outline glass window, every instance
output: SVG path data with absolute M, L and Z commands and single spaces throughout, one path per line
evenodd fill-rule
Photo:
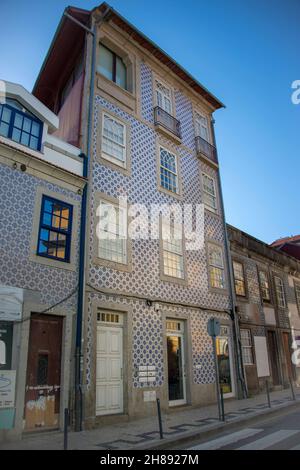
M 107 159 L 120 166 L 125 167 L 126 165 L 126 126 L 121 122 L 107 114 L 103 114 L 102 142 L 103 158 Z
M 225 289 L 225 277 L 224 268 L 223 253 L 222 248 L 216 245 L 212 244 L 208 244 L 208 253 L 209 273 L 210 285 L 214 288 Z
M 70 262 L 71 228 L 72 230 L 72 206 L 63 202 L 59 201 L 47 196 L 43 196 L 42 201 L 39 235 L 37 253 L 40 256 L 51 258 L 66 262 Z
M 40 150 L 41 145 L 42 123 L 30 114 L 19 110 L 18 107 L 11 104 L 0 104 L 0 135 L 6 137 L 33 149 L 34 150 Z
M 252 347 L 251 334 L 250 330 L 246 329 L 241 329 L 240 331 L 241 335 L 241 339 L 242 351 L 243 361 L 244 365 L 249 365 L 253 364 L 253 358 Z
M 198 113 L 196 113 L 195 120 L 195 130 L 196 136 L 199 136 L 208 142 L 210 141 L 209 136 L 208 126 L 208 122 L 206 117 Z
M 165 275 L 177 278 L 184 279 L 184 269 L 182 227 L 178 226 L 163 218 L 162 221 L 162 235 L 163 257 L 163 271 Z
M 261 292 L 262 298 L 263 300 L 268 302 L 271 300 L 270 295 L 270 290 L 269 279 L 267 273 L 263 271 L 259 271 L 259 279 Z
M 161 82 L 156 81 L 156 94 L 157 106 L 158 106 L 171 115 L 172 113 L 172 108 L 171 91 L 166 87 L 160 83 Z
M 299 312 L 300 312 L 300 285 L 295 283 L 295 292 L 296 300 Z
M 125 264 L 127 263 L 127 215 L 125 209 L 114 204 L 104 201 L 100 201 L 98 216 L 100 216 L 100 222 L 98 228 L 98 256 L 103 259 L 118 263 Z
M 215 182 L 213 178 L 204 173 L 202 173 L 203 189 L 203 201 L 206 208 L 214 212 L 217 212 L 217 200 L 216 195 Z
M 286 307 L 286 304 L 284 287 L 282 279 L 280 277 L 274 276 L 275 287 L 277 302 L 279 307 L 284 308 Z
M 122 58 L 117 55 L 112 51 L 105 46 L 100 43 L 99 54 L 99 60 L 97 68 L 97 71 L 110 80 L 114 82 L 122 88 L 127 89 L 127 70 Z
M 177 165 L 176 156 L 167 150 L 160 146 L 160 183 L 162 187 L 174 193 L 178 193 L 178 180 Z
M 235 261 L 233 263 L 233 268 L 235 284 L 235 289 L 236 295 L 245 296 L 246 294 L 245 284 L 244 273 L 243 264 Z

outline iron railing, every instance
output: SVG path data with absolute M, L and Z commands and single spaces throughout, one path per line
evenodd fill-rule
M 159 125 L 163 127 L 181 139 L 181 134 L 180 121 L 179 121 L 167 112 L 158 106 L 157 105 L 154 109 L 154 121 L 155 125 Z
M 197 154 L 201 154 L 216 164 L 218 164 L 217 154 L 215 146 L 212 145 L 200 136 L 196 136 L 196 148 Z

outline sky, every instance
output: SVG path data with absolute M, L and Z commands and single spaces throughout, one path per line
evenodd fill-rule
M 269 243 L 280 237 L 299 234 L 300 172 L 299 146 L 300 128 L 300 106 L 292 103 L 292 82 L 300 79 L 300 0 L 109 0 L 108 3 L 162 48 L 223 102 L 227 107 L 215 112 L 217 142 L 227 222 L 259 239 Z M 102 2 L 86 0 L 27 0 L 0 0 L 1 27 L 0 32 L 0 79 L 20 83 L 31 91 L 38 73 L 64 9 L 68 4 L 89 10 Z

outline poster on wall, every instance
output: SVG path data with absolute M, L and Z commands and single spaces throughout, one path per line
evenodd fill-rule
M 7 286 L 0 285 L 0 321 L 20 321 L 22 317 L 23 299 L 24 294 L 23 293 L 23 289 Z
M 269 362 L 267 348 L 266 337 L 254 336 L 254 342 L 256 359 L 257 367 L 257 374 L 259 378 L 262 377 L 269 377 L 270 375 Z
M 13 328 L 13 322 L 4 322 L 0 321 L 0 370 L 7 370 L 11 369 L 12 351 Z
M 15 404 L 15 388 L 16 370 L 2 370 L 0 373 L 0 409 L 10 408 L 14 408 Z

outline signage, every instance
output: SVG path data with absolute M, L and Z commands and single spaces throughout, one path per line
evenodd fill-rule
M 210 337 L 215 337 L 220 335 L 220 328 L 221 328 L 220 324 L 220 320 L 219 320 L 215 318 L 210 318 L 208 321 L 207 327 L 207 331 Z
M 2 370 L 0 373 L 0 409 L 7 408 L 13 408 L 15 405 L 15 391 L 16 371 L 14 370 Z
M 138 373 L 139 382 L 142 383 L 152 383 L 156 381 L 156 367 L 154 366 L 139 366 Z
M 13 328 L 13 324 L 10 322 L 0 322 L 0 370 L 7 370 L 11 369 L 12 350 Z
M 0 285 L 0 320 L 7 321 L 20 321 L 22 317 L 23 297 L 23 289 L 12 287 Z

